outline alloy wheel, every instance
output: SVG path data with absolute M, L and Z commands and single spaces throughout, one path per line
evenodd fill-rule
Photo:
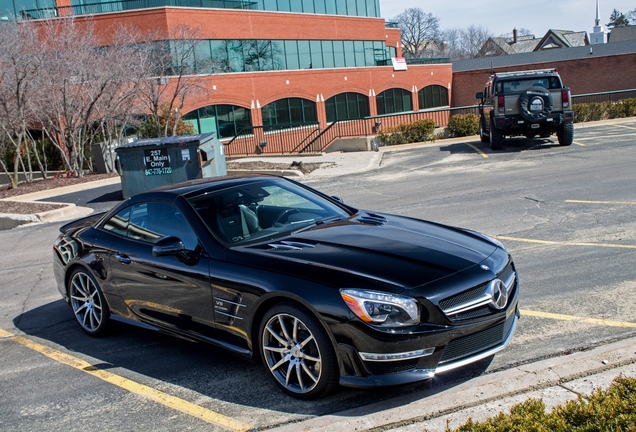
M 262 347 L 265 360 L 270 371 L 277 381 L 288 391 L 299 394 L 307 393 L 313 390 L 320 382 L 322 371 L 321 353 L 316 339 L 305 323 L 296 317 L 285 313 L 280 313 L 271 317 L 264 328 L 262 335 Z
M 101 328 L 104 316 L 103 303 L 98 287 L 90 276 L 82 271 L 73 274 L 70 284 L 70 292 L 71 304 L 75 317 L 84 330 L 90 333 L 97 333 Z

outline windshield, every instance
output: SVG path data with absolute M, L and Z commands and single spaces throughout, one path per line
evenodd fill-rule
M 235 245 L 258 240 L 273 238 L 313 225 L 320 224 L 326 221 L 335 221 L 347 219 L 350 215 L 342 208 L 318 194 L 290 182 L 275 179 L 248 183 L 243 185 L 192 197 L 188 199 L 207 226 L 221 241 Z
M 550 76 L 552 77 L 517 79 L 497 82 L 497 92 L 499 93 L 520 92 L 525 91 L 532 87 L 542 87 L 548 89 L 558 89 L 562 88 L 559 78 L 555 76 Z

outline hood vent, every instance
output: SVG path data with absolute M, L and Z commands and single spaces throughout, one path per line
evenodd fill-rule
M 381 226 L 385 224 L 386 222 L 386 218 L 382 216 L 372 213 L 366 213 L 366 214 L 356 219 L 361 222 L 374 225 Z
M 268 244 L 270 251 L 286 251 L 301 250 L 305 248 L 315 248 L 315 245 L 306 243 L 291 241 L 280 241 L 282 242 Z

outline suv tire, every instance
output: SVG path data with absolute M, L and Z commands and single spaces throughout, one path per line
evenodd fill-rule
M 519 96 L 519 108 L 521 116 L 528 121 L 540 120 L 548 116 L 552 111 L 554 103 L 551 93 L 546 88 L 535 86 L 528 89 Z M 540 99 L 541 107 L 541 111 L 533 111 L 531 108 L 535 99 Z
M 490 135 L 485 133 L 484 127 L 485 121 L 482 116 L 482 118 L 480 118 L 480 126 L 479 131 L 480 141 L 483 143 L 489 143 L 490 141 Z
M 574 123 L 566 123 L 557 131 L 557 135 L 558 141 L 561 146 L 569 146 L 573 143 L 574 135 Z
M 498 130 L 494 127 L 494 123 L 491 119 L 490 126 L 490 131 L 489 138 L 490 146 L 491 150 L 502 150 L 504 145 L 505 138 L 502 132 Z

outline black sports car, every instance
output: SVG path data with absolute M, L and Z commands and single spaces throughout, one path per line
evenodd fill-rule
M 54 245 L 54 271 L 60 291 L 85 333 L 96 336 L 105 333 L 111 320 L 125 322 L 216 345 L 264 363 L 277 385 L 289 395 L 304 399 L 320 397 L 338 385 L 361 387 L 399 384 L 429 379 L 434 375 L 493 355 L 507 345 L 516 327 L 518 283 L 512 259 L 500 243 L 482 234 L 411 218 L 356 209 L 297 182 L 272 176 L 246 176 L 198 180 L 144 192 L 126 200 L 106 214 L 98 214 L 64 225 Z

